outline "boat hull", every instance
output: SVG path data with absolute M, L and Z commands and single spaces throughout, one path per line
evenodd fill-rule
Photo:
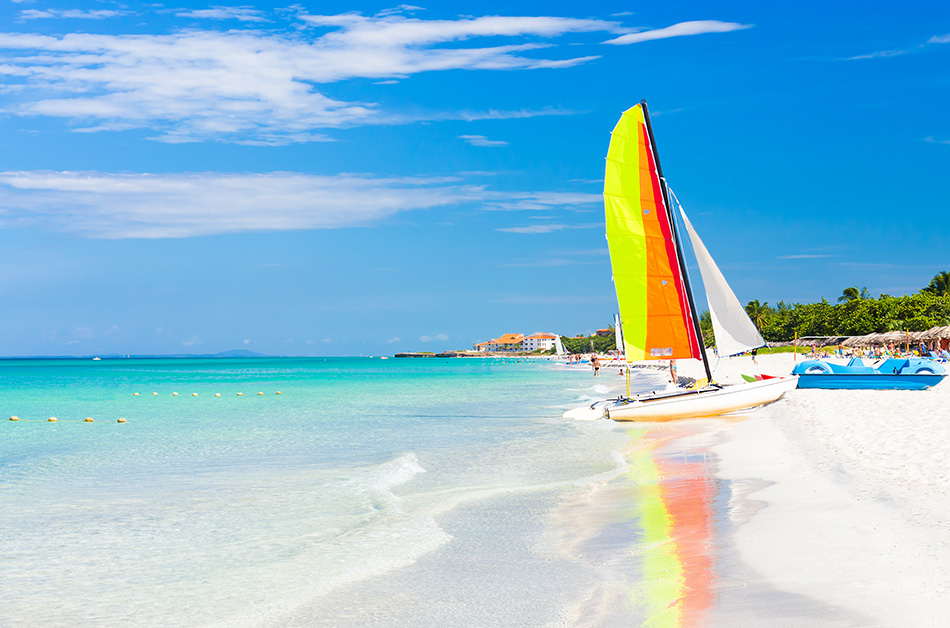
M 944 378 L 946 374 L 799 374 L 798 388 L 827 389 L 839 389 L 900 390 L 924 390 L 939 384 Z
M 942 365 L 929 360 L 913 358 L 891 358 L 876 366 L 865 366 L 860 359 L 853 359 L 846 365 L 820 360 L 808 360 L 797 365 L 792 373 L 799 375 L 798 388 L 896 390 L 922 390 L 930 388 L 940 383 L 947 374 Z
M 696 391 L 686 391 L 672 395 L 640 396 L 631 400 L 617 401 L 604 407 L 604 416 L 617 421 L 665 421 L 677 419 L 707 417 L 722 415 L 763 405 L 776 401 L 785 393 L 796 388 L 798 377 L 788 376 L 717 388 L 712 388 Z

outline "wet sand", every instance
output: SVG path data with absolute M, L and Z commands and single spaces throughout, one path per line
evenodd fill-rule
M 944 626 L 950 611 L 950 462 L 950 383 L 925 391 L 867 391 L 795 390 L 774 404 L 741 415 L 655 424 L 617 425 L 631 436 L 625 456 L 629 472 L 593 489 L 559 511 L 562 527 L 575 533 L 562 546 L 565 553 L 617 570 L 614 589 L 605 584 L 575 604 L 576 613 L 567 625 L 620 625 L 623 605 L 650 626 Z M 741 373 L 788 374 L 793 365 L 791 354 L 760 355 L 756 366 L 748 356 L 721 361 L 715 377 L 724 383 L 741 381 Z M 678 361 L 680 377 L 702 377 L 700 362 Z M 622 383 L 604 375 L 598 380 L 616 391 Z M 627 500 L 626 520 L 615 520 Z M 661 384 L 662 373 L 652 375 Z

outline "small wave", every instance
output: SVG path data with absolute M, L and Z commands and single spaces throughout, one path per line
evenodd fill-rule
M 393 460 L 378 466 L 379 476 L 372 484 L 372 488 L 382 491 L 387 491 L 394 487 L 408 482 L 418 475 L 426 471 L 421 465 L 415 453 L 409 452 Z

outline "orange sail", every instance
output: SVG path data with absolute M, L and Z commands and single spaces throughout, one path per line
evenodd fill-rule
M 673 232 L 671 217 L 664 201 L 655 153 L 642 106 L 636 105 L 624 113 L 613 130 L 607 157 L 604 192 L 607 237 L 623 330 L 625 355 L 628 362 L 653 359 L 702 358 Z

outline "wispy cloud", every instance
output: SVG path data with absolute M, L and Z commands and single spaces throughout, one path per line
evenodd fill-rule
M 906 54 L 913 51 L 913 49 L 907 49 L 903 50 L 889 50 L 881 51 L 860 55 L 838 59 L 839 60 L 859 60 L 879 58 L 888 58 Z
M 910 53 L 916 53 L 926 49 L 929 45 L 950 43 L 950 34 L 939 36 L 933 36 L 923 44 L 919 44 L 908 48 L 879 51 L 875 52 L 836 59 L 838 61 L 848 61 L 887 58 L 903 55 Z
M 0 173 L 0 227 L 39 225 L 92 238 L 178 238 L 234 233 L 356 227 L 375 223 L 397 213 L 463 204 L 486 210 L 496 210 L 499 206 L 540 205 L 549 210 L 572 210 L 578 197 L 598 196 L 554 192 L 500 191 L 467 182 L 462 177 L 380 177 L 352 174 L 322 176 L 282 172 L 255 174 L 213 173 L 173 174 L 123 174 L 92 172 L 21 171 Z M 541 233 L 568 228 L 586 228 L 585 224 L 509 228 L 514 233 Z
M 506 146 L 510 143 L 506 141 L 498 140 L 491 140 L 482 135 L 462 135 L 458 137 L 464 140 L 473 146 L 482 147 L 497 147 Z
M 950 140 L 939 140 L 932 136 L 928 136 L 924 141 L 928 143 L 941 144 L 946 145 L 950 145 Z
M 568 229 L 584 229 L 600 227 L 604 227 L 603 223 L 589 223 L 585 224 L 572 225 L 564 224 L 540 224 L 502 228 L 497 228 L 496 231 L 523 234 L 545 234 Z
M 488 205 L 488 209 L 508 211 L 543 211 L 553 207 L 572 207 L 598 205 L 602 204 L 603 198 L 601 194 L 561 192 L 521 193 L 515 192 Z
M 154 238 L 187 237 L 227 233 L 352 227 L 371 223 L 396 213 L 480 200 L 487 196 L 485 189 L 448 178 L 378 178 L 357 175 L 319 176 L 289 173 L 164 175 L 52 172 L 4 172 L 0 174 L 0 206 L 5 214 L 0 225 L 43 223 L 57 229 L 95 238 Z
M 824 254 L 795 254 L 793 255 L 779 256 L 775 259 L 789 260 L 800 259 L 812 259 L 829 258 L 834 257 L 834 255 Z
M 230 20 L 236 20 L 244 22 L 269 22 L 270 20 L 264 16 L 263 12 L 248 6 L 237 7 L 215 6 L 209 9 L 204 9 L 188 11 L 184 11 L 176 13 L 176 17 L 183 17 L 201 19 Z
M 128 11 L 105 10 L 56 9 L 47 9 L 43 10 L 31 9 L 25 9 L 19 13 L 19 18 L 24 20 L 37 19 L 105 19 L 128 14 Z
M 725 22 L 712 20 L 682 22 L 668 27 L 631 33 L 609 40 L 603 43 L 618 45 L 634 44 L 652 40 L 711 33 L 723 33 L 750 28 L 753 26 L 732 22 Z
M 445 333 L 440 333 L 432 336 L 426 335 L 420 336 L 420 341 L 424 343 L 435 341 L 445 341 L 449 339 L 449 335 Z
M 152 139 L 166 142 L 219 141 L 274 145 L 329 140 L 324 130 L 371 124 L 400 124 L 426 120 L 483 120 L 571 114 L 576 112 L 556 109 L 505 111 L 436 111 L 413 115 L 385 110 L 377 103 L 344 100 L 326 95 L 320 85 L 355 79 L 368 79 L 380 82 L 401 80 L 418 73 L 458 70 L 505 71 L 567 68 L 595 60 L 599 55 L 572 56 L 556 45 L 566 36 L 604 32 L 622 36 L 610 43 L 633 43 L 623 37 L 645 39 L 730 30 L 745 26 L 722 22 L 686 22 L 664 29 L 634 33 L 616 21 L 542 16 L 501 16 L 463 17 L 452 20 L 421 19 L 406 15 L 420 8 L 405 5 L 372 16 L 350 13 L 335 15 L 309 15 L 300 7 L 274 14 L 274 19 L 292 20 L 282 29 L 254 30 L 253 24 L 267 19 L 264 13 L 247 6 L 178 11 L 177 16 L 211 20 L 238 20 L 243 27 L 225 31 L 192 29 L 160 35 L 75 33 L 56 36 L 0 32 L 0 86 L 8 95 L 5 114 L 56 117 L 70 121 L 76 131 L 95 132 L 148 128 L 154 132 Z M 27 10 L 23 17 L 109 17 L 119 11 Z

